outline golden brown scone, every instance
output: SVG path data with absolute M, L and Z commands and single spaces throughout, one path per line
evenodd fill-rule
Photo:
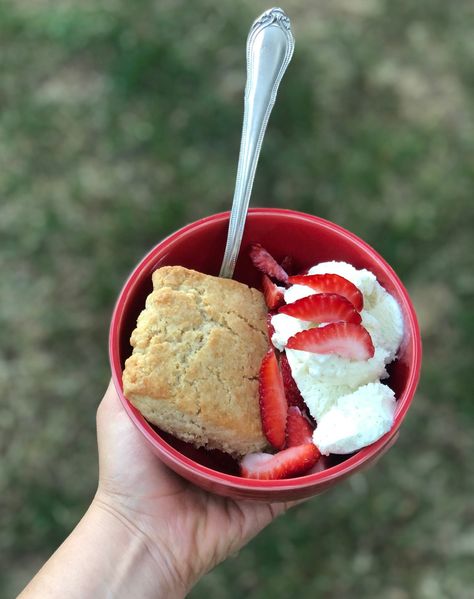
M 266 325 L 267 311 L 262 293 L 233 280 L 210 276 L 178 266 L 160 268 L 153 273 L 153 291 L 147 298 L 145 308 L 138 317 L 137 326 L 131 335 L 132 356 L 127 359 L 123 376 L 124 394 L 145 418 L 163 430 L 195 445 L 219 449 L 237 456 L 263 449 L 267 444 L 262 431 L 258 398 L 258 373 L 262 358 L 268 348 Z

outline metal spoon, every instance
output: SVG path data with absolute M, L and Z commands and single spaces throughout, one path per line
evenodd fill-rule
M 268 120 L 275 101 L 279 85 L 293 54 L 294 41 L 288 17 L 281 8 L 273 8 L 264 12 L 252 25 L 247 40 L 247 81 L 245 90 L 243 126 L 237 174 L 225 251 L 219 277 L 232 278 L 241 243 L 252 188 L 260 152 Z

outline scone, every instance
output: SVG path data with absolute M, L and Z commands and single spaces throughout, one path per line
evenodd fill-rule
M 210 276 L 178 266 L 158 268 L 152 275 L 153 291 L 147 298 L 145 308 L 138 317 L 137 326 L 131 337 L 133 353 L 126 361 L 123 377 L 124 394 L 146 419 L 168 433 L 199 446 L 218 449 L 237 456 L 261 450 L 267 445 L 261 426 L 258 395 L 258 374 L 261 361 L 268 348 L 266 325 L 267 310 L 262 293 L 233 280 Z

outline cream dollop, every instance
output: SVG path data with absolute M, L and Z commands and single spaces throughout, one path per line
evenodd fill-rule
M 364 304 L 361 314 L 362 324 L 370 334 L 375 348 L 374 356 L 368 360 L 357 361 L 344 358 L 334 354 L 318 354 L 304 351 L 284 349 L 288 339 L 298 332 L 315 325 L 284 314 L 278 314 L 272 317 L 272 324 L 275 330 L 271 340 L 280 351 L 286 351 L 293 377 L 311 414 L 316 420 L 315 442 L 322 453 L 350 453 L 375 441 L 388 431 L 392 425 L 395 411 L 395 401 L 391 389 L 379 382 L 387 377 L 386 366 L 394 360 L 403 336 L 403 317 L 398 303 L 378 282 L 374 274 L 366 269 L 357 269 L 348 263 L 333 261 L 318 264 L 308 270 L 308 274 L 337 274 L 352 282 L 363 294 Z M 294 284 L 285 291 L 284 298 L 287 304 L 317 292 L 306 286 Z M 360 403 L 360 410 L 356 409 L 356 402 Z

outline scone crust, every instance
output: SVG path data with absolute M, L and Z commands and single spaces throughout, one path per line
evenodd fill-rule
M 235 455 L 242 455 L 265 448 L 266 441 L 262 431 L 258 399 L 258 372 L 262 358 L 268 348 L 266 325 L 267 311 L 262 293 L 233 280 L 215 277 L 177 266 L 164 266 L 152 274 L 153 290 L 147 299 L 131 337 L 133 352 L 126 362 L 123 377 L 124 394 L 148 420 L 171 434 L 200 446 L 219 449 Z

